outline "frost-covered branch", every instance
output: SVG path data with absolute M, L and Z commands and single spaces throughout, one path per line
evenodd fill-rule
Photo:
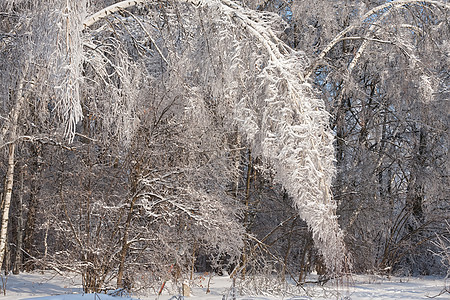
M 151 2 L 148 0 L 137 0 L 129 1 L 131 0 L 127 1 L 123 1 L 116 3 L 101 10 L 95 13 L 87 18 L 83 21 L 84 28 L 92 26 L 95 22 L 96 22 L 100 20 L 121 10 L 140 4 L 148 2 Z
M 441 259 L 443 264 L 447 269 L 447 271 L 446 278 L 450 278 L 450 226 L 449 222 L 446 222 L 446 231 L 444 234 L 440 235 L 436 234 L 436 240 L 432 242 L 438 249 L 437 253 L 432 253 L 437 256 Z
M 292 49 L 281 41 L 273 29 L 281 24 L 281 19 L 275 14 L 257 12 L 244 7 L 237 2 L 229 0 L 207 0 L 199 2 L 185 1 L 179 2 L 192 4 L 207 11 L 212 22 L 224 27 L 224 35 L 216 38 L 217 44 L 223 44 L 223 52 L 229 64 L 226 68 L 231 75 L 226 80 L 226 89 L 232 103 L 229 108 L 233 110 L 236 122 L 246 137 L 254 152 L 268 162 L 275 175 L 275 181 L 283 185 L 291 196 L 300 216 L 306 220 L 312 231 L 315 242 L 325 257 L 325 261 L 330 271 L 340 272 L 343 267 L 345 252 L 342 233 L 337 222 L 336 205 L 331 194 L 331 183 L 335 170 L 333 162 L 334 157 L 333 136 L 328 125 L 328 117 L 323 100 L 317 97 L 301 75 L 306 65 L 304 54 Z M 145 3 L 147 1 L 122 1 L 100 11 L 85 19 L 83 23 L 86 29 L 101 19 L 134 5 Z M 256 89 L 243 89 L 235 83 L 240 82 L 244 85 L 255 85 Z M 248 72 L 248 63 L 252 64 L 253 73 Z M 178 205 L 177 207 L 189 213 Z
M 308 69 L 304 77 L 307 79 L 311 77 L 315 70 L 322 62 L 324 58 L 338 43 L 342 41 L 345 36 L 353 30 L 367 23 L 371 24 L 369 31 L 371 33 L 377 28 L 376 24 L 378 23 L 390 13 L 392 9 L 402 7 L 408 4 L 429 4 L 448 9 L 450 9 L 450 4 L 445 2 L 429 0 L 422 1 L 416 0 L 398 0 L 385 3 L 374 8 L 365 13 L 356 23 L 349 26 L 336 35 L 333 39 L 320 53 L 313 63 Z M 359 58 L 366 48 L 369 40 L 365 40 L 360 47 L 348 68 L 351 73 Z M 374 17 L 377 21 L 373 22 Z

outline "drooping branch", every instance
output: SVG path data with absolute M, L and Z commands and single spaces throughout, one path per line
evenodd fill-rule
M 328 125 L 328 117 L 323 100 L 316 97 L 311 88 L 300 75 L 305 66 L 303 53 L 293 50 L 279 39 L 273 28 L 281 19 L 275 14 L 257 12 L 246 8 L 231 0 L 207 0 L 198 3 L 191 1 L 179 1 L 208 9 L 209 13 L 217 14 L 225 26 L 243 28 L 236 33 L 240 38 L 229 36 L 236 47 L 228 49 L 226 54 L 235 57 L 242 55 L 238 49 L 250 44 L 261 51 L 248 54 L 259 62 L 254 74 L 245 73 L 248 67 L 237 68 L 244 74 L 230 74 L 230 79 L 228 90 L 240 89 L 234 82 L 241 80 L 247 80 L 256 86 L 260 86 L 259 90 L 247 90 L 243 96 L 239 90 L 234 93 L 235 97 L 229 115 L 235 115 L 235 121 L 245 135 L 254 153 L 269 162 L 275 175 L 275 181 L 283 185 L 291 196 L 300 216 L 307 222 L 313 233 L 314 241 L 322 253 L 330 272 L 342 272 L 345 255 L 345 250 L 342 233 L 337 222 L 336 205 L 331 193 L 331 183 L 335 170 L 333 163 L 334 152 L 333 147 L 333 136 Z M 122 1 L 100 11 L 85 19 L 83 23 L 86 29 L 98 21 L 121 10 L 148 1 Z M 259 94 L 258 99 L 254 98 L 253 94 Z M 243 61 L 242 57 L 234 61 Z M 208 16 L 214 20 L 215 16 Z
M 101 10 L 95 13 L 84 20 L 83 23 L 84 27 L 86 28 L 91 26 L 98 21 L 121 10 L 134 6 L 145 3 L 151 1 L 145 0 L 136 0 L 130 1 L 123 1 L 116 3 Z
M 375 28 L 379 28 L 376 25 L 380 20 L 386 17 L 394 8 L 398 8 L 408 4 L 429 4 L 438 6 L 446 9 L 450 9 L 450 4 L 444 2 L 431 0 L 420 1 L 418 0 L 398 0 L 396 1 L 392 1 L 376 7 L 370 10 L 361 17 L 359 21 L 349 26 L 336 35 L 333 39 L 320 53 L 314 61 L 314 62 L 308 69 L 304 76 L 305 79 L 310 78 L 318 66 L 323 63 L 324 58 L 338 43 L 342 41 L 347 34 L 361 26 L 368 23 L 372 24 L 369 29 L 369 32 L 373 32 Z M 362 45 L 359 48 L 357 53 L 348 68 L 350 73 L 355 66 L 359 58 L 366 48 L 369 40 L 364 40 Z M 379 19 L 373 22 L 372 18 Z

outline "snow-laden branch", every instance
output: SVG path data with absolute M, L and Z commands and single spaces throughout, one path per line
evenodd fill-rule
M 101 10 L 86 18 L 83 22 L 84 28 L 89 27 L 91 26 L 98 21 L 121 10 L 134 6 L 145 3 L 151 1 L 145 0 L 134 0 L 132 1 L 123 1 L 116 3 Z
M 231 0 L 206 0 L 198 2 L 180 0 L 181 3 L 190 3 L 209 12 L 212 22 L 216 22 L 227 29 L 240 28 L 235 32 L 225 32 L 230 38 L 222 51 L 228 51 L 229 74 L 227 90 L 233 95 L 231 100 L 237 124 L 245 135 L 255 153 L 266 160 L 271 165 L 275 175 L 275 181 L 283 185 L 292 198 L 300 216 L 307 222 L 313 233 L 314 241 L 322 253 L 329 270 L 338 272 L 342 270 L 345 257 L 345 250 L 342 233 L 337 222 L 336 205 L 331 193 L 331 183 L 335 172 L 334 163 L 333 135 L 328 125 L 329 116 L 325 109 L 324 101 L 316 97 L 301 75 L 305 67 L 304 54 L 293 50 L 279 39 L 273 28 L 282 20 L 275 14 L 257 12 L 246 8 Z M 83 23 L 85 27 L 90 27 L 98 21 L 121 10 L 148 1 L 122 1 L 104 9 L 85 19 Z M 239 82 L 245 82 L 258 88 L 243 91 Z M 256 63 L 253 73 L 249 73 L 249 64 Z M 190 213 L 177 203 L 171 203 L 186 212 Z M 251 52 L 241 53 L 241 49 L 246 49 Z M 253 51 L 248 48 L 253 47 L 259 51 Z
M 431 0 L 420 1 L 418 0 L 397 0 L 380 5 L 370 10 L 361 17 L 358 22 L 349 26 L 343 30 L 323 49 L 315 60 L 314 64 L 310 66 L 304 77 L 307 79 L 313 74 L 315 69 L 321 64 L 323 59 L 338 43 L 342 41 L 346 34 L 366 23 L 369 21 L 372 24 L 369 30 L 370 33 L 378 26 L 374 26 L 395 8 L 401 7 L 408 4 L 429 4 L 448 9 L 450 9 L 450 4 L 444 2 Z M 349 66 L 349 70 L 351 73 L 359 58 L 367 46 L 367 39 L 359 48 L 357 53 Z M 374 15 L 379 20 L 373 22 Z

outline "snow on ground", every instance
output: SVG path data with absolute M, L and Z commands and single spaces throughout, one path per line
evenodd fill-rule
M 18 275 L 9 275 L 6 279 L 6 297 L 1 289 L 0 300 L 8 300 L 23 299 L 29 297 L 35 297 L 55 295 L 66 294 L 79 293 L 83 292 L 79 283 L 79 279 L 75 275 L 61 276 L 54 273 L 47 272 L 43 274 L 39 272 L 33 273 L 22 273 Z M 3 276 L 1 282 L 4 287 L 5 277 Z
M 450 299 L 450 293 L 445 293 L 439 296 L 445 285 L 450 285 L 444 279 L 433 277 L 423 277 L 419 278 L 413 277 L 393 277 L 389 278 L 377 276 L 361 275 L 354 275 L 351 280 L 351 284 L 337 287 L 332 284 L 323 287 L 315 285 L 307 285 L 297 294 L 286 294 L 282 296 L 261 295 L 253 296 L 245 296 L 237 295 L 236 300 L 302 300 L 313 299 L 322 300 L 327 299 L 352 300 L 371 299 L 390 300 L 394 299 L 405 300 L 428 299 L 437 295 L 434 299 Z M 18 275 L 11 275 L 7 277 L 6 286 L 6 295 L 0 294 L 0 300 L 26 299 L 39 300 L 117 300 L 121 298 L 100 294 L 83 294 L 79 279 L 73 275 L 65 277 L 46 272 L 47 273 L 25 273 Z M 185 300 L 213 300 L 232 299 L 231 292 L 231 281 L 228 276 L 213 277 L 211 281 L 211 292 L 206 295 L 206 283 L 202 282 L 205 287 L 194 287 L 190 297 Z M 166 292 L 162 296 L 152 295 L 134 295 L 132 299 L 151 300 L 177 300 Z

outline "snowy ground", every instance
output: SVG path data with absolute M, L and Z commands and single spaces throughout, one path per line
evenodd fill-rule
M 444 279 L 431 277 L 417 278 L 405 278 L 393 277 L 389 278 L 365 275 L 352 277 L 352 284 L 338 288 L 332 285 L 323 287 L 315 285 L 305 286 L 303 291 L 295 294 L 280 296 L 263 295 L 253 296 L 243 296 L 237 295 L 237 300 L 274 300 L 279 299 L 292 300 L 315 299 L 340 299 L 344 300 L 377 299 L 398 299 L 402 300 L 429 299 L 441 293 L 446 283 Z M 77 278 L 72 276 L 64 277 L 49 273 L 37 273 L 25 274 L 8 276 L 6 283 L 6 295 L 0 294 L 0 300 L 32 299 L 47 300 L 117 300 L 120 298 L 99 294 L 81 294 L 81 287 Z M 230 294 L 231 280 L 225 277 L 213 277 L 211 284 L 211 293 L 206 294 L 206 287 L 199 287 L 193 288 L 191 297 L 186 299 L 199 300 L 220 300 L 225 298 L 232 299 Z M 135 295 L 132 299 L 151 300 L 169 300 L 172 296 L 165 292 L 162 296 L 150 295 Z M 450 299 L 450 293 L 445 293 L 433 299 Z

